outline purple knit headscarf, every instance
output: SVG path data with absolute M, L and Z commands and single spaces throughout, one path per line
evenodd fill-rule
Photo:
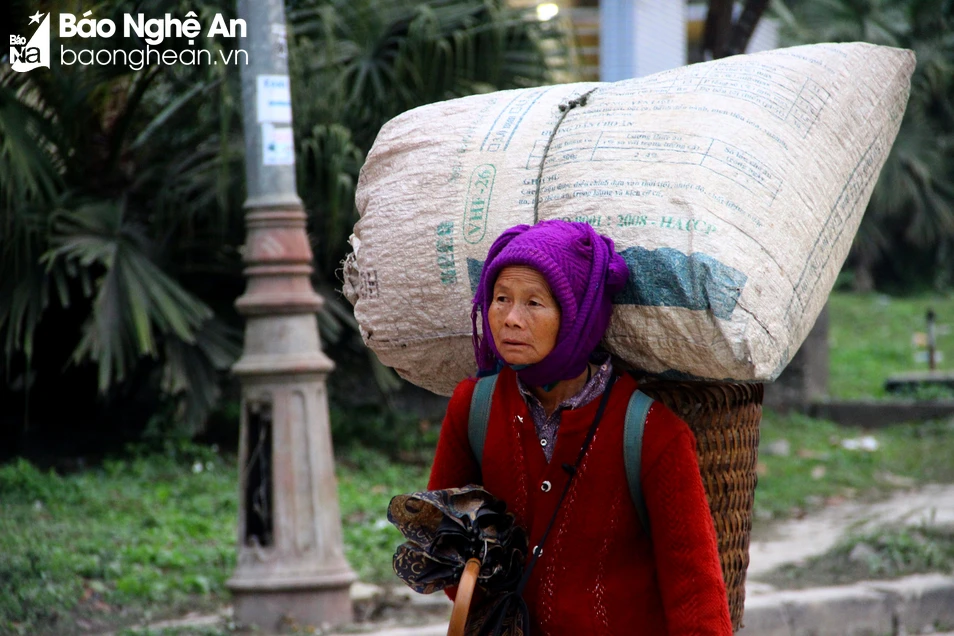
M 577 377 L 585 371 L 589 357 L 603 337 L 612 313 L 612 296 L 623 289 L 628 276 L 626 261 L 614 251 L 614 243 L 610 238 L 597 234 L 588 224 L 555 220 L 541 222 L 533 226 L 519 225 L 507 230 L 491 245 L 475 295 L 472 313 L 475 356 L 480 373 L 493 372 L 503 360 L 493 340 L 486 310 L 493 298 L 493 287 L 500 272 L 507 266 L 529 266 L 542 274 L 560 307 L 561 321 L 555 347 L 543 360 L 518 370 L 518 375 L 525 384 L 544 386 Z M 477 322 L 479 313 L 482 317 L 482 338 L 478 337 Z

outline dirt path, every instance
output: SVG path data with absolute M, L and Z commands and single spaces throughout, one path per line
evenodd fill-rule
M 874 503 L 849 501 L 812 512 L 804 518 L 779 522 L 755 522 L 751 544 L 748 577 L 757 579 L 759 574 L 767 572 L 783 564 L 802 560 L 828 551 L 847 533 L 890 523 L 903 522 L 914 525 L 924 522 L 942 524 L 954 524 L 954 485 L 929 485 L 917 489 L 895 493 L 891 498 Z

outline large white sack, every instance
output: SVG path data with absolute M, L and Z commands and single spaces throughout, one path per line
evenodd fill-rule
M 652 373 L 720 380 L 769 381 L 776 377 L 793 356 L 820 312 L 848 251 L 881 168 L 901 123 L 915 61 L 911 51 L 855 43 L 812 45 L 728 58 L 616 83 L 584 83 L 500 92 L 437 103 L 404 113 L 383 127 L 361 172 L 357 196 L 360 215 L 345 268 L 345 287 L 366 342 L 383 362 L 411 382 L 447 395 L 461 378 L 474 373 L 470 314 L 474 285 L 490 245 L 501 232 L 514 225 L 555 218 L 586 221 L 614 240 L 631 267 L 630 286 L 617 300 L 604 345 L 632 365 Z M 589 92 L 585 105 L 567 109 L 568 102 Z M 541 176 L 537 216 L 535 202 L 537 176 Z

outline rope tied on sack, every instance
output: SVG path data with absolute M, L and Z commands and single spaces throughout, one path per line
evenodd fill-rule
M 538 210 L 540 198 L 540 191 L 544 166 L 553 140 L 559 128 L 571 110 L 578 107 L 586 106 L 590 95 L 598 89 L 593 88 L 578 97 L 558 106 L 561 114 L 554 127 L 548 139 L 540 163 L 536 183 L 533 214 L 534 212 L 533 224 L 538 223 L 539 219 L 538 214 Z

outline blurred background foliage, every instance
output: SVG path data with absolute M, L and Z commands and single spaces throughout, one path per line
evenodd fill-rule
M 137 439 L 195 435 L 220 420 L 235 428 L 237 388 L 227 371 L 241 351 L 242 323 L 232 304 L 244 289 L 240 246 L 244 240 L 244 173 L 239 72 L 235 65 L 151 66 L 135 71 L 124 65 L 61 67 L 55 54 L 51 72 L 17 73 L 0 64 L 0 392 L 0 459 L 20 454 L 105 452 Z M 366 384 L 393 389 L 398 379 L 375 363 L 361 345 L 349 306 L 338 295 L 336 273 L 356 216 L 353 197 L 359 169 L 381 125 L 398 113 L 436 100 L 552 82 L 572 64 L 566 31 L 494 0 L 288 0 L 287 7 L 299 192 L 309 214 L 309 232 L 316 256 L 314 281 L 328 302 L 320 317 L 321 332 L 339 365 Z M 181 16 L 194 9 L 205 25 L 217 11 L 234 18 L 234 0 L 104 0 L 82 7 L 120 23 L 123 12 Z M 34 11 L 76 10 L 71 0 L 12 0 L 6 14 L 23 33 Z M 53 47 L 91 48 L 113 40 L 53 41 Z M 198 40 L 194 47 L 215 51 L 234 43 Z M 124 46 L 143 48 L 133 37 Z
M 244 240 L 244 170 L 239 77 L 237 66 L 84 66 L 60 67 L 54 54 L 52 71 L 20 74 L 0 65 L 0 458 L 43 453 L 86 454 L 116 448 L 134 440 L 235 430 L 238 390 L 228 371 L 241 349 L 242 322 L 232 306 L 244 288 L 240 247 Z M 286 0 L 299 191 L 308 213 L 316 267 L 314 282 L 328 302 L 319 319 L 322 336 L 340 370 L 330 376 L 332 401 L 346 424 L 354 407 L 387 432 L 398 418 L 386 395 L 401 383 L 362 346 L 349 305 L 339 295 L 338 271 L 356 215 L 354 193 L 360 167 L 381 125 L 400 112 L 434 101 L 477 93 L 573 80 L 575 50 L 565 23 L 507 7 L 504 0 Z M 861 40 L 913 49 L 919 57 L 909 107 L 842 276 L 844 287 L 894 292 L 950 289 L 954 281 L 954 0 L 772 0 L 769 14 L 781 23 L 783 44 Z M 83 6 L 103 18 L 130 12 L 180 15 L 195 9 L 205 25 L 217 11 L 233 17 L 235 0 L 103 0 Z M 24 33 L 34 11 L 76 10 L 73 0 L 10 0 L 6 16 Z M 136 40 L 89 40 L 65 46 L 145 46 Z M 194 48 L 219 49 L 235 45 L 230 41 L 198 41 Z M 360 429 L 338 423 L 335 442 Z M 341 396 L 358 396 L 364 404 L 340 404 Z

